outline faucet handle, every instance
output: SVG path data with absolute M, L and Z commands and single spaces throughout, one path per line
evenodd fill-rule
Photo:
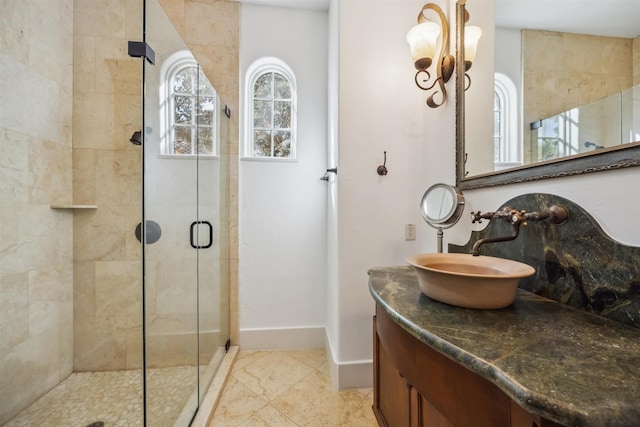
M 474 211 L 471 212 L 472 220 L 472 224 L 477 222 L 478 223 L 482 223 L 482 220 L 481 211 L 472 212 Z
M 514 224 L 520 224 L 524 226 L 527 226 L 527 219 L 526 214 L 527 214 L 526 210 L 521 210 L 519 211 L 515 209 L 510 210 L 511 218 L 511 222 Z

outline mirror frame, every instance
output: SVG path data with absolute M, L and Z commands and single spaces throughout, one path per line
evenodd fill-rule
M 456 140 L 456 186 L 461 190 L 466 190 L 518 183 L 590 173 L 609 170 L 640 166 L 640 142 L 633 143 L 619 147 L 613 147 L 595 152 L 580 154 L 563 159 L 551 160 L 501 171 L 477 175 L 467 178 L 465 172 L 466 153 L 465 148 L 465 99 L 465 69 L 458 64 L 464 64 L 464 31 L 466 8 L 466 0 L 457 0 L 456 7 Z
M 444 229 L 449 228 L 456 224 L 460 219 L 464 210 L 465 202 L 464 195 L 457 187 L 442 183 L 436 183 L 428 188 L 425 192 L 420 202 L 421 214 L 425 222 L 432 227 L 438 229 Z M 448 212 L 443 216 L 437 219 L 429 216 L 427 205 L 428 196 L 438 189 L 441 189 L 447 192 L 451 197 L 452 201 L 452 205 Z

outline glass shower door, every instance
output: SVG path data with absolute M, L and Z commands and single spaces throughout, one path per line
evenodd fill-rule
M 198 75 L 194 70 L 195 60 L 159 4 L 156 0 L 146 0 L 146 43 L 155 51 L 155 65 L 145 64 L 143 199 L 146 230 L 143 257 L 144 268 L 145 412 L 147 426 L 187 426 L 198 408 L 198 250 L 194 249 L 190 231 L 198 216 L 198 158 L 193 150 L 197 133 L 196 107 L 197 103 Z
M 198 162 L 198 267 L 199 353 L 199 401 L 201 402 L 226 351 L 229 337 L 228 279 L 229 275 L 228 239 L 228 198 L 227 194 L 228 156 L 223 150 L 228 145 L 229 125 L 229 113 L 225 105 L 202 71 L 200 75 L 200 95 L 199 103 L 203 108 L 199 115 L 199 148 L 205 155 L 200 155 Z
M 224 104 L 156 0 L 146 0 L 146 43 L 155 50 L 155 65 L 145 64 L 143 192 L 145 227 L 144 264 L 145 406 L 146 426 L 187 426 L 193 418 L 224 355 L 229 334 L 228 311 L 228 226 L 228 198 L 227 194 L 228 154 L 223 154 L 228 143 L 229 120 Z

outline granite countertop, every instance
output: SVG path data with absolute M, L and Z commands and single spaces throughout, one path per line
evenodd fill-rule
M 426 344 L 495 384 L 528 411 L 567 426 L 607 427 L 640 426 L 640 330 L 539 296 L 520 289 L 512 306 L 497 310 L 479 310 L 456 307 L 435 301 L 421 293 L 413 267 L 394 267 L 374 268 L 369 271 L 369 287 L 374 300 L 405 330 Z

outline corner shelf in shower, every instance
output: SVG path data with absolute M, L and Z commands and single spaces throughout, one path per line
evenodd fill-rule
M 97 209 L 97 205 L 86 205 L 66 204 L 53 204 L 49 206 L 52 208 L 50 209 Z

